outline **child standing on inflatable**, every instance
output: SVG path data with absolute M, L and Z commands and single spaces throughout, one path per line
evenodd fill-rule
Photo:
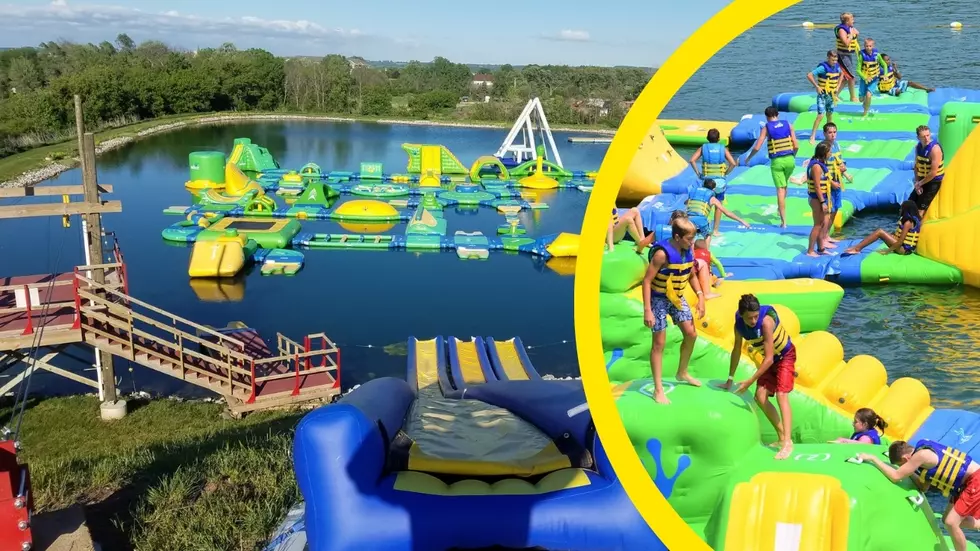
M 871 38 L 866 38 L 864 42 L 864 48 L 858 56 L 858 74 L 860 75 L 859 88 L 859 94 L 862 99 L 863 105 L 863 110 L 862 117 L 866 117 L 869 112 L 873 94 L 875 93 L 879 86 L 881 73 L 885 63 L 875 46 L 875 41 Z
M 713 233 L 710 228 L 710 220 L 713 209 L 716 220 L 722 213 L 739 223 L 745 228 L 750 228 L 749 224 L 723 206 L 715 193 L 715 181 L 711 179 L 705 179 L 701 187 L 690 190 L 686 203 L 687 217 L 697 228 L 697 234 L 704 238 L 709 248 Z
M 691 165 L 700 180 L 711 179 L 715 181 L 715 195 L 720 202 L 724 203 L 727 186 L 727 177 L 738 165 L 728 148 L 720 143 L 720 131 L 713 128 L 707 131 L 707 143 L 695 151 L 690 160 Z M 717 235 L 721 218 L 721 211 L 716 211 L 714 217 L 713 234 Z
M 921 491 L 937 490 L 950 501 L 943 519 L 948 533 L 952 540 L 955 551 L 966 551 L 967 543 L 963 527 L 980 531 L 980 475 L 976 475 L 980 465 L 964 452 L 937 442 L 923 439 L 915 443 L 914 447 L 905 441 L 895 441 L 888 449 L 889 461 L 898 468 L 887 465 L 874 454 L 859 454 L 858 458 L 863 462 L 872 463 L 893 483 L 897 483 L 910 475 Z
M 902 75 L 899 71 L 895 62 L 886 54 L 882 54 L 884 65 L 883 71 L 879 81 L 879 93 L 886 94 L 897 97 L 904 93 L 909 88 L 923 90 L 927 92 L 934 92 L 936 88 L 927 87 L 918 83 L 904 79 Z
M 823 126 L 825 141 L 831 144 L 828 167 L 831 173 L 831 198 L 830 223 L 826 226 L 823 235 L 824 248 L 835 248 L 837 241 L 830 237 L 830 230 L 837 214 L 842 207 L 843 178 L 847 178 L 848 182 L 853 182 L 853 177 L 847 172 L 846 163 L 843 158 L 840 144 L 836 141 L 837 127 L 835 123 L 829 122 Z
M 795 169 L 795 156 L 799 148 L 797 138 L 791 125 L 786 121 L 779 118 L 779 112 L 776 107 L 770 106 L 764 110 L 767 121 L 761 130 L 760 135 L 744 162 L 747 167 L 752 157 L 759 152 L 764 141 L 768 143 L 768 151 L 773 182 L 776 188 L 777 198 L 777 204 L 781 228 L 787 228 L 785 204 L 789 180 Z
M 650 262 L 642 284 L 644 307 L 644 323 L 652 332 L 651 369 L 655 386 L 654 399 L 661 404 L 669 404 L 662 384 L 662 367 L 668 315 L 683 333 L 676 379 L 698 387 L 702 383 L 688 374 L 688 366 L 696 339 L 692 313 L 683 295 L 689 284 L 694 288 L 697 298 L 696 312 L 699 319 L 704 316 L 704 298 L 700 283 L 693 270 L 693 255 L 691 250 L 697 232 L 693 223 L 685 217 L 679 217 L 672 222 L 672 235 L 670 239 L 657 242 L 650 251 Z
M 915 149 L 915 180 L 913 188 L 908 199 L 916 202 L 920 214 L 919 219 L 924 218 L 926 212 L 938 193 L 945 174 L 944 159 L 944 153 L 940 144 L 932 139 L 931 130 L 927 125 L 921 125 L 916 130 L 919 141 Z
M 827 122 L 832 122 L 835 107 L 840 100 L 838 94 L 842 72 L 838 59 L 838 54 L 831 49 L 827 54 L 826 60 L 822 62 L 814 69 L 806 75 L 807 80 L 814 86 L 817 94 L 817 116 L 814 121 L 809 140 L 810 145 L 815 143 L 817 130 L 826 112 Z
M 636 251 L 639 255 L 644 248 L 639 245 L 643 240 L 644 231 L 640 211 L 635 208 L 631 208 L 621 215 L 613 207 L 612 216 L 607 231 L 607 243 L 608 251 L 612 251 L 615 244 L 623 240 L 628 232 L 637 246 Z
M 830 222 L 830 170 L 828 165 L 830 145 L 824 141 L 817 145 L 813 158 L 811 158 L 807 167 L 808 194 L 813 220 L 813 227 L 810 232 L 807 252 L 807 256 L 816 257 L 825 253 L 825 245 L 822 240 L 825 231 Z
M 855 92 L 854 81 L 857 74 L 855 70 L 854 59 L 859 50 L 858 40 L 859 32 L 854 26 L 854 17 L 852 13 L 846 12 L 840 15 L 840 24 L 834 28 L 837 56 L 843 72 L 842 77 L 838 82 L 835 96 L 839 96 L 839 92 L 843 81 L 847 82 L 851 102 L 858 102 Z
M 735 339 L 731 353 L 730 372 L 727 380 L 721 387 L 727 390 L 731 387 L 736 369 L 741 357 L 743 339 L 746 343 L 750 354 L 762 354 L 762 360 L 755 374 L 749 379 L 738 384 L 735 390 L 736 394 L 742 394 L 753 384 L 757 383 L 755 399 L 776 431 L 780 448 L 774 459 L 786 459 L 792 451 L 792 419 L 788 395 L 794 388 L 796 349 L 773 307 L 769 305 L 761 305 L 753 294 L 745 294 L 740 297 L 734 323 Z M 778 409 L 769 401 L 773 395 L 777 397 Z
M 900 207 L 900 218 L 897 229 L 893 233 L 889 233 L 883 229 L 877 229 L 856 245 L 847 249 L 844 254 L 857 254 L 866 247 L 880 240 L 889 246 L 880 250 L 880 254 L 896 253 L 903 255 L 909 255 L 915 252 L 921 229 L 922 222 L 918 208 L 914 201 L 906 200 Z
M 872 408 L 861 408 L 855 412 L 852 425 L 854 430 L 850 438 L 839 438 L 832 442 L 839 443 L 856 444 L 860 443 L 877 445 L 881 444 L 880 437 L 884 432 L 888 425 Z

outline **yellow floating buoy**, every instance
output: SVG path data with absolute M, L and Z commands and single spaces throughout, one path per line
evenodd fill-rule
M 956 21 L 950 23 L 950 28 L 955 29 L 961 29 L 964 25 L 960 22 Z
M 810 21 L 805 21 L 802 23 L 802 27 L 810 29 L 814 27 L 814 23 Z

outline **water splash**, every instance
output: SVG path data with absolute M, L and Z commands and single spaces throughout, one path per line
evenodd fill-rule
M 668 477 L 664 469 L 662 455 L 663 445 L 657 438 L 651 438 L 646 445 L 648 451 L 653 458 L 656 464 L 656 473 L 654 479 L 655 484 L 665 498 L 669 498 L 672 494 L 676 482 L 683 472 L 691 466 L 691 458 L 685 454 L 680 455 L 677 462 L 677 469 L 673 477 Z

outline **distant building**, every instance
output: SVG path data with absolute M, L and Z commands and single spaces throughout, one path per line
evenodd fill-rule
M 572 103 L 572 107 L 576 110 L 582 112 L 594 113 L 600 117 L 606 117 L 609 113 L 610 102 L 604 99 L 592 98 L 584 100 L 579 100 Z
M 355 56 L 348 58 L 348 62 L 352 70 L 359 68 L 367 68 L 371 66 L 363 57 Z
M 493 86 L 494 80 L 493 76 L 489 74 L 483 73 L 478 73 L 473 76 L 472 85 L 475 86 L 479 86 L 483 85 L 489 88 Z

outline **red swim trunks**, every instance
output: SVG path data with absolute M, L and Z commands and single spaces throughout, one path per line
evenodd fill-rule
M 963 517 L 967 517 L 980 518 L 980 476 L 976 475 L 978 471 L 968 477 L 964 482 L 964 486 L 962 491 L 954 503 L 954 511 Z
M 781 357 L 776 358 L 774 363 L 757 381 L 757 385 L 765 388 L 770 396 L 778 393 L 788 393 L 792 391 L 794 387 L 796 373 L 795 372 L 796 351 L 795 346 L 791 346 Z

